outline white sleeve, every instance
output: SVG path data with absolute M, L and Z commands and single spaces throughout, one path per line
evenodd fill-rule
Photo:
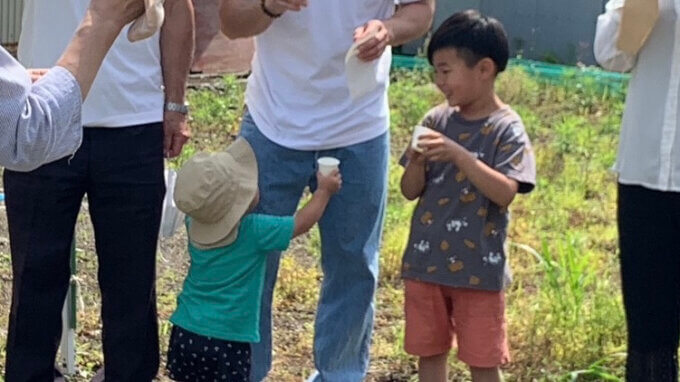
M 632 70 L 636 64 L 637 56 L 628 54 L 621 51 L 617 48 L 617 43 L 622 14 L 622 9 L 624 0 L 611 0 L 607 3 L 606 12 L 598 17 L 594 47 L 594 52 L 597 62 L 605 69 L 618 72 L 627 72 Z

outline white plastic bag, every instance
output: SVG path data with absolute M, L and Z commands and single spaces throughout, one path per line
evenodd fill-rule
M 165 172 L 166 194 L 163 202 L 163 206 L 160 231 L 160 236 L 164 238 L 168 238 L 173 236 L 179 227 L 183 224 L 185 215 L 177 207 L 174 201 L 174 191 L 177 175 L 176 171 L 171 169 L 166 169 Z
M 374 37 L 376 33 L 365 37 L 361 40 L 354 43 L 347 53 L 345 60 L 346 73 L 351 99 L 355 100 L 369 93 L 374 90 L 381 84 L 385 82 L 388 75 L 385 71 L 386 66 L 388 69 L 390 65 L 385 65 L 384 60 L 390 60 L 390 54 L 383 54 L 382 57 L 371 62 L 364 62 L 358 58 L 359 51 L 358 47 L 365 42 Z
M 144 0 L 146 10 L 144 14 L 134 21 L 128 31 L 128 39 L 132 42 L 143 40 L 152 36 L 159 31 L 163 24 L 165 19 L 164 4 L 164 0 Z

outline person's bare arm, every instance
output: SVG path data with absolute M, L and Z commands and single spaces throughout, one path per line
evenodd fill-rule
M 89 91 L 104 58 L 123 26 L 141 14 L 144 8 L 142 0 L 92 0 L 83 20 L 56 66 L 48 71 L 43 70 L 31 71 L 31 75 L 4 50 L 0 48 L 0 100 L 0 165 L 14 171 L 31 171 L 42 165 L 75 153 L 82 141 L 81 106 Z M 30 79 L 43 78 L 32 84 Z
M 485 196 L 497 205 L 501 207 L 506 207 L 510 205 L 517 193 L 519 188 L 519 183 L 481 161 L 466 149 L 456 142 L 439 133 L 429 133 L 421 137 L 420 146 L 425 149 L 425 157 L 432 161 L 441 162 L 451 162 L 461 170 L 475 187 Z
M 424 157 L 421 154 L 410 149 L 409 156 L 409 160 L 404 173 L 401 179 L 401 191 L 405 198 L 410 201 L 414 200 L 420 197 L 424 190 L 426 182 L 426 165 Z
M 83 99 L 85 99 L 100 67 L 108 51 L 124 26 L 143 13 L 144 7 L 142 0 L 93 0 L 74 36 L 56 65 L 64 68 L 73 74 L 80 87 Z
M 258 35 L 265 31 L 271 25 L 274 20 L 272 16 L 267 15 L 263 10 L 261 4 L 261 0 L 221 0 L 220 15 L 221 29 L 224 34 L 231 39 L 249 37 Z M 274 15 L 281 15 L 288 11 L 299 11 L 307 6 L 308 0 L 265 0 L 265 8 Z
M 337 171 L 327 177 L 317 173 L 318 187 L 311 199 L 295 216 L 294 238 L 307 232 L 321 219 L 331 197 L 340 189 L 342 182 L 340 174 Z
M 435 0 L 422 0 L 422 1 L 411 3 L 405 5 L 399 6 L 393 17 L 386 21 L 385 23 L 391 35 L 391 45 L 398 46 L 424 35 L 429 30 L 432 25 L 435 9 Z
M 466 175 L 470 181 L 481 193 L 500 207 L 506 207 L 510 205 L 514 199 L 519 189 L 519 183 L 515 180 L 510 178 L 478 159 L 465 149 L 463 149 L 457 153 L 455 161 L 456 166 Z
M 186 81 L 193 61 L 195 34 L 195 23 L 193 6 L 191 0 L 166 0 L 165 5 L 166 19 L 161 31 L 160 39 L 164 85 L 166 102 L 181 104 L 185 102 Z M 180 154 L 184 145 L 190 137 L 190 132 L 185 115 L 177 112 L 164 111 L 164 150 L 166 157 L 175 157 Z
M 435 6 L 435 0 L 423 0 L 399 6 L 394 15 L 389 20 L 372 20 L 355 30 L 354 40 L 358 41 L 371 34 L 376 33 L 374 37 L 363 43 L 359 48 L 359 58 L 365 61 L 372 61 L 381 57 L 387 46 L 398 46 L 424 35 L 431 27 L 434 16 Z

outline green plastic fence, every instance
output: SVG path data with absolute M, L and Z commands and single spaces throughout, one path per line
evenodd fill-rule
M 602 70 L 595 67 L 578 67 L 550 64 L 542 62 L 523 59 L 510 59 L 509 67 L 520 67 L 528 73 L 539 78 L 556 83 L 571 81 L 575 79 L 591 82 L 616 91 L 623 91 L 627 86 L 630 76 L 626 74 L 615 73 Z M 396 55 L 393 58 L 393 67 L 405 69 L 425 69 L 430 66 L 426 59 L 419 57 Z

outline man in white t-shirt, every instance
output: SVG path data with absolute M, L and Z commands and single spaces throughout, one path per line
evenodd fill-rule
M 344 181 L 343 190 L 331 201 L 320 224 L 324 279 L 316 318 L 314 351 L 316 372 L 310 381 L 355 382 L 364 380 L 369 360 L 369 348 L 374 318 L 374 296 L 378 275 L 378 253 L 386 200 L 389 147 L 389 112 L 387 96 L 392 45 L 398 45 L 422 35 L 428 30 L 434 14 L 434 0 L 400 0 L 395 13 L 395 0 L 224 0 L 221 12 L 222 30 L 231 38 L 256 35 L 256 52 L 246 94 L 247 112 L 244 117 L 241 133 L 254 148 L 260 169 L 260 212 L 275 215 L 289 215 L 294 213 L 305 187 L 315 188 L 314 175 L 318 157 L 331 156 L 339 159 Z M 271 317 L 272 297 L 279 261 L 279 255 L 269 257 L 264 297 L 261 308 L 261 343 L 253 346 L 252 382 L 263 380 L 271 366 Z M 373 35 L 359 47 L 359 58 L 377 74 L 374 90 L 354 99 L 350 96 L 345 60 L 346 54 L 354 42 Z
M 106 368 L 105 380 L 114 381 L 150 381 L 157 375 L 159 354 L 155 289 L 155 258 L 165 184 L 163 174 L 164 158 L 178 155 L 189 136 L 185 114 L 184 91 L 193 53 L 193 8 L 190 0 L 165 0 L 166 22 L 161 32 L 152 38 L 132 44 L 127 39 L 127 27 L 118 37 L 102 65 L 83 108 L 82 123 L 84 128 L 81 146 L 74 154 L 25 173 L 5 170 L 4 183 L 14 277 L 12 303 L 7 346 L 6 381 L 50 381 L 54 376 L 54 363 L 61 326 L 61 310 L 69 283 L 69 257 L 77 215 L 85 194 L 94 229 L 99 267 L 98 278 L 102 297 L 103 349 Z M 19 59 L 25 67 L 37 68 L 53 66 L 73 35 L 89 4 L 89 0 L 24 0 L 23 28 L 19 46 Z

